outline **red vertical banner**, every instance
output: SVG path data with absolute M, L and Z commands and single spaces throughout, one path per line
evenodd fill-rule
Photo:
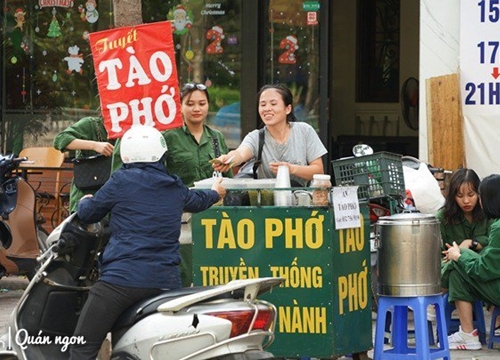
M 138 124 L 153 126 L 159 130 L 164 130 L 182 126 L 182 117 L 180 111 L 179 85 L 175 59 L 175 54 L 171 23 L 167 21 L 127 27 L 91 33 L 89 36 L 100 98 L 103 120 L 110 139 L 119 138 L 133 125 Z

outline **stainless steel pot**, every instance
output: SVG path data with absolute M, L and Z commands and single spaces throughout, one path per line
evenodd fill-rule
M 377 225 L 378 242 L 377 249 L 378 259 L 377 263 L 378 269 L 378 294 L 389 296 L 411 296 L 432 295 L 441 293 L 440 274 L 441 246 L 439 222 L 433 215 L 416 213 L 403 213 L 379 218 Z

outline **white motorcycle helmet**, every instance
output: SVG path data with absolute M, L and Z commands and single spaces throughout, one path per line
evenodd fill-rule
M 135 125 L 126 131 L 122 138 L 120 148 L 120 155 L 124 164 L 144 162 L 155 162 L 159 161 L 167 150 L 167 145 L 165 140 L 161 133 L 155 128 L 151 126 L 139 125 Z

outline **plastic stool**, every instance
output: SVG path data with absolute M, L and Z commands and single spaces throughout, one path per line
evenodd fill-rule
M 388 344 L 392 342 L 393 344 L 393 340 L 388 337 L 391 333 L 391 325 L 392 319 L 391 313 L 389 310 L 386 315 L 385 329 L 384 344 Z M 435 345 L 435 341 L 433 331 L 432 323 L 431 321 L 427 321 L 428 328 L 429 342 L 430 345 Z M 414 333 L 415 331 L 413 330 L 409 330 L 408 333 Z
M 490 332 L 488 344 L 488 349 L 492 349 L 493 347 L 493 343 L 496 342 L 500 342 L 500 336 L 495 336 L 495 327 L 496 319 L 500 314 L 500 308 L 495 306 L 494 305 L 494 310 L 493 310 L 491 319 Z
M 478 330 L 479 339 L 482 344 L 486 344 L 486 328 L 485 324 L 484 315 L 483 305 L 480 300 L 476 300 L 473 305 L 473 324 L 474 328 Z M 458 331 L 460 323 L 459 319 L 453 319 L 451 315 L 455 308 L 454 304 L 448 303 L 448 293 L 443 294 L 444 304 L 444 310 L 447 328 L 448 330 L 448 335 Z
M 447 336 L 446 323 L 443 310 L 444 308 L 443 297 L 439 294 L 435 295 L 410 297 L 398 297 L 380 296 L 378 304 L 374 350 L 374 360 L 391 359 L 397 360 L 402 359 L 411 359 L 428 360 L 438 358 L 451 359 L 449 349 Z M 435 348 L 430 348 L 429 341 L 427 314 L 427 306 L 435 304 L 436 312 L 436 321 L 438 332 L 438 339 L 439 347 Z M 384 346 L 386 315 L 388 311 L 393 311 L 393 322 L 391 334 L 393 347 L 384 351 Z M 415 336 L 415 347 L 408 347 L 408 308 L 412 309 L 414 314 Z

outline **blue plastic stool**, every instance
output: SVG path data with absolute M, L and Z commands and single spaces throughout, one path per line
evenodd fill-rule
M 495 327 L 496 319 L 500 314 L 500 308 L 495 306 L 493 311 L 492 313 L 490 329 L 490 334 L 488 344 L 488 349 L 492 349 L 493 347 L 493 343 L 496 342 L 500 342 L 500 336 L 495 336 Z
M 394 341 L 390 338 L 391 332 L 391 328 L 392 318 L 391 313 L 393 312 L 387 312 L 386 316 L 385 331 L 384 344 L 388 344 L 392 342 Z M 429 344 L 431 345 L 435 345 L 435 341 L 433 331 L 432 323 L 431 321 L 427 321 L 428 326 Z M 414 333 L 416 331 L 412 330 L 407 331 L 410 333 Z
M 473 305 L 473 324 L 474 328 L 478 330 L 479 339 L 482 344 L 486 344 L 486 328 L 485 324 L 484 315 L 483 305 L 480 300 L 476 300 Z M 459 319 L 453 319 L 451 315 L 455 308 L 454 304 L 448 303 L 448 293 L 443 294 L 444 304 L 444 308 L 446 323 L 448 331 L 448 336 L 459 330 L 460 323 Z
M 446 323 L 444 316 L 444 308 L 443 297 L 439 294 L 435 295 L 410 297 L 399 297 L 379 296 L 378 306 L 374 350 L 374 360 L 391 359 L 397 360 L 402 359 L 412 359 L 427 360 L 439 358 L 451 360 L 449 349 L 447 336 Z M 427 317 L 427 309 L 429 305 L 435 305 L 436 311 L 436 320 L 438 332 L 438 340 L 439 346 L 431 348 L 429 342 L 429 331 Z M 392 340 L 392 348 L 384 350 L 384 345 L 386 318 L 387 311 L 392 311 L 393 315 L 393 322 L 391 334 Z M 415 347 L 408 347 L 408 308 L 412 309 L 414 314 L 415 336 Z

